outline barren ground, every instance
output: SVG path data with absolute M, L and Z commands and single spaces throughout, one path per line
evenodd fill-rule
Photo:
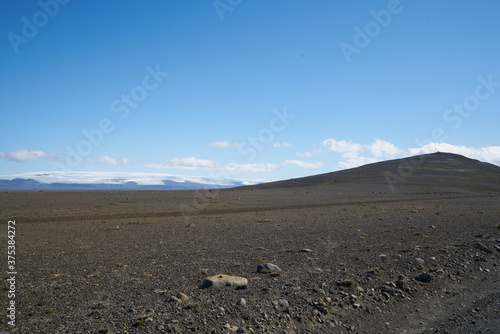
M 4 288 L 1 296 L 0 329 L 9 333 L 235 333 L 463 333 L 500 333 L 500 267 L 500 201 L 487 194 L 431 193 L 393 194 L 356 192 L 336 193 L 326 187 L 293 189 L 155 192 L 64 192 L 0 193 L 1 245 L 7 245 L 7 221 L 16 219 L 16 327 L 7 325 L 6 309 L 8 288 Z M 200 289 L 203 279 L 216 273 L 247 277 L 249 282 L 246 290 L 230 287 Z M 257 265 L 267 262 L 280 266 L 282 271 L 268 274 L 256 273 Z M 431 282 L 416 281 L 415 276 L 430 273 Z M 236 305 L 242 297 L 247 305 Z

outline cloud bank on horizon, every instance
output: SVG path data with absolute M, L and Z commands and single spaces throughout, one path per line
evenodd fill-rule
M 331 171 L 353 168 L 371 163 L 410 156 L 440 152 L 454 153 L 500 166 L 500 146 L 476 148 L 443 143 L 431 142 L 419 147 L 412 147 L 405 149 L 398 148 L 395 144 L 377 138 L 370 144 L 357 143 L 350 140 L 337 140 L 330 138 L 320 142 L 320 148 L 312 152 L 298 153 L 294 154 L 316 161 L 307 161 L 292 159 L 285 160 L 281 163 L 241 163 L 231 162 L 227 163 L 193 157 L 174 158 L 168 161 L 138 161 L 130 157 L 120 158 L 114 158 L 107 156 L 92 156 L 87 159 L 90 163 L 114 166 L 121 165 L 140 165 L 153 169 L 184 170 L 221 172 L 217 175 L 224 179 L 239 177 L 242 173 L 248 176 L 257 173 L 273 173 L 271 180 L 281 180 L 279 170 L 287 166 L 295 166 L 304 169 L 315 170 L 325 166 L 325 162 L 319 160 L 333 156 L 339 159 L 336 165 L 327 167 Z M 64 154 L 49 153 L 41 151 L 31 151 L 23 149 L 18 151 L 6 152 L 0 152 L 0 158 L 20 163 L 26 163 L 31 161 L 46 160 L 52 162 L 65 159 Z M 171 174 L 160 174 L 150 173 L 132 173 L 135 181 L 142 179 L 146 180 L 153 179 L 158 183 L 159 177 L 172 176 Z M 87 177 L 93 173 L 85 172 L 81 173 L 68 171 L 69 172 L 60 174 L 65 176 L 65 180 L 82 181 L 81 176 Z M 238 148 L 239 144 L 232 144 L 224 141 L 209 144 L 209 146 L 220 148 Z M 272 144 L 273 147 L 289 147 L 293 145 L 286 143 Z M 251 184 L 264 181 L 249 178 L 248 180 Z M 99 180 L 107 179 L 102 177 L 103 173 L 95 172 Z M 37 175 L 37 173 L 26 173 L 22 175 Z M 124 174 L 119 172 L 115 175 Z

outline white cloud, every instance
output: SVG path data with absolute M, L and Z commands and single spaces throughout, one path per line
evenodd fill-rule
M 275 164 L 240 164 L 234 163 L 222 164 L 212 160 L 200 159 L 193 157 L 186 158 L 175 158 L 165 163 L 152 162 L 146 165 L 147 167 L 169 169 L 199 170 L 216 170 L 232 172 L 246 172 L 250 173 L 265 172 L 270 172 L 275 169 L 279 168 L 279 166 Z
M 276 142 L 271 145 L 276 148 L 283 147 L 293 147 L 291 146 L 293 145 L 288 142 Z
M 35 160 L 57 160 L 57 156 L 54 154 L 50 154 L 40 150 L 33 151 L 29 151 L 26 149 L 20 149 L 22 150 L 13 151 L 6 153 L 0 151 L 0 158 L 18 162 L 25 162 Z
M 189 157 L 185 158 L 175 158 L 165 163 L 151 163 L 146 166 L 149 167 L 171 169 L 175 168 L 176 169 L 194 170 L 203 169 L 216 169 L 217 163 L 212 160 L 200 159 L 193 157 Z
M 220 169 L 223 170 L 230 172 L 246 172 L 251 173 L 266 172 L 270 172 L 280 167 L 278 165 L 269 163 L 265 164 L 237 164 L 233 163 L 231 164 L 221 165 Z
M 347 160 L 340 161 L 336 166 L 340 169 L 345 169 L 357 167 L 362 165 L 379 161 L 382 158 L 393 158 L 397 155 L 403 152 L 393 144 L 389 142 L 377 139 L 371 144 L 362 144 L 344 140 L 337 141 L 337 140 L 330 138 L 323 141 L 322 145 L 327 147 L 330 150 L 337 153 L 342 153 L 342 158 Z M 366 156 L 359 156 L 361 152 L 364 152 L 369 151 L 372 157 Z
M 442 152 L 459 154 L 467 157 L 480 160 L 485 161 L 496 164 L 500 164 L 500 146 L 495 146 L 485 147 L 477 149 L 476 148 L 459 145 L 459 146 L 446 143 L 440 143 L 432 142 L 420 147 L 407 149 L 410 155 L 414 155 L 434 153 L 438 151 Z
M 346 169 L 358 167 L 367 164 L 377 162 L 380 160 L 375 158 L 369 157 L 355 157 L 357 158 L 353 158 L 346 160 L 348 161 L 342 161 L 338 163 L 338 168 L 342 169 Z
M 377 158 L 382 157 L 386 157 L 391 158 L 403 152 L 399 149 L 393 144 L 389 142 L 378 139 L 376 139 L 374 143 L 370 145 L 365 145 L 365 147 L 369 149 L 373 157 Z
M 354 159 L 358 157 L 358 151 L 349 151 L 351 152 L 346 152 L 342 154 L 342 157 L 348 159 Z
M 285 165 L 293 165 L 307 169 L 316 169 L 322 167 L 323 163 L 322 162 L 312 163 L 305 162 L 297 160 L 287 160 L 283 163 L 285 163 Z
M 302 153 L 299 152 L 295 154 L 300 157 L 304 157 L 309 158 L 313 156 L 313 154 L 309 152 Z
M 327 146 L 329 150 L 339 153 L 355 151 L 360 151 L 364 149 L 364 146 L 360 144 L 354 143 L 351 142 L 353 141 L 347 141 L 343 140 L 339 141 L 330 138 L 330 139 L 323 140 L 322 145 Z
M 92 157 L 88 158 L 89 161 L 93 163 L 100 164 L 115 165 L 119 165 L 130 164 L 131 162 L 130 158 L 115 159 L 108 156 L 94 156 L 96 157 Z
M 218 148 L 223 148 L 238 147 L 238 143 L 231 144 L 227 141 L 220 141 L 218 142 L 214 142 L 209 144 L 209 146 L 215 147 Z

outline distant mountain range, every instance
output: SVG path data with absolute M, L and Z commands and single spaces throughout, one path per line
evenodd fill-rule
M 0 176 L 0 191 L 72 190 L 76 191 L 103 190 L 181 190 L 250 187 L 256 189 L 285 188 L 296 188 L 318 186 L 329 186 L 334 191 L 366 191 L 389 192 L 420 191 L 447 191 L 500 192 L 500 166 L 475 160 L 456 154 L 438 152 L 435 153 L 379 162 L 341 171 L 288 180 L 264 183 L 256 181 L 184 176 L 176 176 L 167 174 L 94 172 L 57 172 L 27 173 L 8 176 Z
M 246 181 L 230 179 L 197 177 L 186 177 L 163 174 L 137 173 L 83 172 L 43 172 L 41 173 L 26 173 L 9 176 L 0 176 L 0 191 L 21 191 L 58 190 L 84 191 L 97 190 L 187 190 L 213 188 L 228 188 L 255 184 L 259 181 Z

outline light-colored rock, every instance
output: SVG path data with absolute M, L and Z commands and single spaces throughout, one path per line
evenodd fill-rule
M 190 300 L 189 299 L 189 298 L 186 294 L 182 293 L 180 293 L 177 295 L 177 299 L 178 298 L 184 301 Z
M 211 287 L 238 286 L 244 286 L 248 284 L 248 280 L 246 278 L 242 277 L 225 275 L 226 274 L 219 274 L 206 278 L 203 283 L 202 287 Z
M 281 271 L 281 269 L 277 266 L 271 263 L 262 263 L 264 264 L 260 264 L 257 268 L 257 272 L 260 273 L 267 273 L 273 271 Z
M 245 306 L 247 303 L 245 299 L 246 298 L 243 298 L 239 299 L 236 303 L 236 305 L 243 306 Z

